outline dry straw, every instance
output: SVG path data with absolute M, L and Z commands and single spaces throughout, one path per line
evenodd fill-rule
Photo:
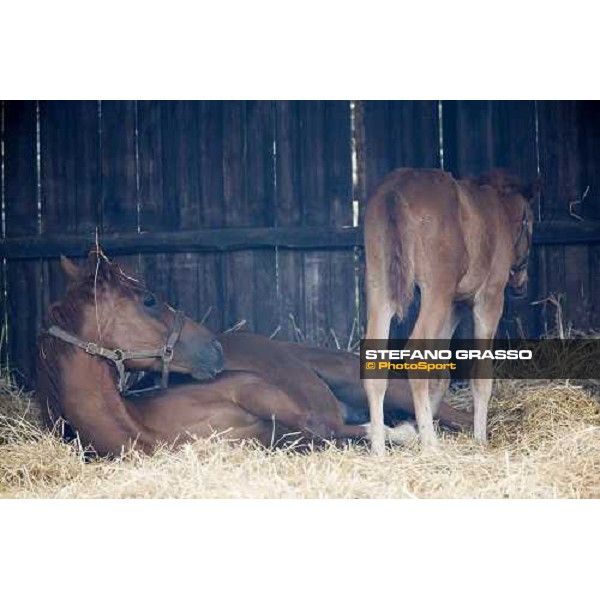
M 117 460 L 98 460 L 86 463 L 80 445 L 62 443 L 56 435 L 39 431 L 27 398 L 4 381 L 2 385 L 0 428 L 0 496 L 23 498 L 163 498 L 176 497 L 209 498 L 551 498 L 560 497 L 579 498 L 600 497 L 600 420 L 597 401 L 592 390 L 564 383 L 502 381 L 496 384 L 491 406 L 489 446 L 482 448 L 469 436 L 444 434 L 440 450 L 425 453 L 417 446 L 393 449 L 384 459 L 373 459 L 362 444 L 339 450 L 333 447 L 305 454 L 283 451 L 270 451 L 251 443 L 229 444 L 215 439 L 198 441 L 175 450 L 160 447 L 152 457 L 133 452 Z M 469 394 L 456 391 L 452 402 L 464 403 Z M 6 406 L 20 407 L 8 414 Z

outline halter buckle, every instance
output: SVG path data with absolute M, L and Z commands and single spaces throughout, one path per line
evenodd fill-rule
M 173 358 L 174 352 L 174 348 L 171 346 L 164 346 L 162 350 L 162 358 L 164 362 L 170 362 Z
M 98 353 L 99 348 L 97 344 L 93 342 L 88 342 L 85 347 L 85 352 L 91 355 L 97 355 Z

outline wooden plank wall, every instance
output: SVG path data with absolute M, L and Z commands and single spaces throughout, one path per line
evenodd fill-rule
M 579 151 L 582 162 L 582 175 L 580 189 L 582 198 L 587 193 L 581 205 L 577 208 L 583 218 L 600 220 L 600 102 L 596 101 L 578 102 L 579 143 Z M 600 329 L 600 244 L 588 246 L 589 270 L 589 328 L 596 330 Z
M 352 225 L 352 191 L 351 126 L 350 106 L 348 102 L 278 102 L 276 108 L 276 150 L 277 182 L 276 225 Z M 315 343 L 335 345 L 336 338 L 340 345 L 347 347 L 357 307 L 354 291 L 354 254 L 353 250 L 300 252 L 281 249 L 278 253 L 278 278 L 281 334 L 284 339 L 301 339 Z
M 5 210 L 5 235 L 11 237 L 66 233 L 196 230 L 200 228 L 353 225 L 353 200 L 357 200 L 360 214 L 376 183 L 394 167 L 444 167 L 458 176 L 478 174 L 492 167 L 507 167 L 528 180 L 541 174 L 544 189 L 537 211 L 543 219 L 574 220 L 573 212 L 584 219 L 600 219 L 600 105 L 587 102 L 496 102 L 374 101 L 352 103 L 342 101 L 120 102 L 5 102 L 1 104 L 4 171 L 2 194 Z M 145 254 L 118 258 L 162 296 L 215 330 L 224 330 L 244 321 L 246 329 L 267 335 L 346 347 L 351 337 L 356 341 L 364 324 L 363 262 L 362 249 L 304 251 L 277 248 L 218 253 Z M 539 246 L 533 256 L 534 276 L 527 301 L 507 304 L 502 325 L 504 334 L 538 334 L 554 323 L 555 310 L 550 303 L 528 304 L 561 293 L 566 317 L 581 329 L 600 327 L 600 250 L 598 245 Z M 33 382 L 35 338 L 48 304 L 62 293 L 65 283 L 57 260 L 10 260 L 4 268 L 8 333 L 9 364 L 22 374 L 21 381 Z M 410 317 L 393 335 L 407 335 L 411 322 Z
M 352 225 L 352 181 L 350 104 L 346 102 L 283 102 L 265 101 L 197 102 L 72 102 L 4 103 L 5 185 L 7 235 L 11 237 L 64 233 L 113 233 L 184 230 L 218 227 L 270 227 L 286 223 L 304 225 Z M 277 249 L 195 254 L 189 253 L 121 256 L 118 260 L 160 295 L 216 331 L 242 324 L 245 329 L 284 339 L 301 339 L 321 344 L 346 345 L 357 317 L 354 284 L 355 262 L 353 250 L 307 252 Z M 36 335 L 49 304 L 62 294 L 66 283 L 57 259 L 37 261 L 8 261 L 8 317 L 11 333 L 9 352 L 21 382 L 33 382 Z
M 583 219 L 598 218 L 600 187 L 599 175 L 600 163 L 599 157 L 600 138 L 599 133 L 600 103 L 567 101 L 555 102 L 538 102 L 539 109 L 540 165 L 544 191 L 542 199 L 542 218 L 546 220 L 573 219 L 575 214 Z M 588 245 L 557 246 L 546 249 L 547 258 L 546 269 L 542 276 L 541 295 L 560 294 L 565 313 L 565 319 L 573 323 L 576 328 L 586 330 L 598 326 L 598 295 L 600 274 L 598 266 L 600 246 Z M 545 318 L 551 325 L 554 311 L 547 307 Z
M 81 102 L 39 102 L 40 132 L 40 158 L 41 228 L 43 234 L 70 233 L 91 234 L 100 221 L 101 207 L 98 201 L 98 190 L 101 184 L 99 103 L 95 101 Z M 44 308 L 59 297 L 65 289 L 66 281 L 58 260 L 43 261 L 43 302 Z
M 5 207 L 6 236 L 35 235 L 41 234 L 39 207 L 38 129 L 37 124 L 38 103 L 34 101 L 21 102 L 3 101 L 4 128 L 3 135 L 4 161 L 3 196 Z M 8 330 L 7 334 L 9 365 L 14 370 L 21 381 L 29 380 L 34 369 L 36 335 L 42 324 L 43 300 L 42 262 L 38 260 L 28 261 L 8 261 L 6 271 L 7 311 Z

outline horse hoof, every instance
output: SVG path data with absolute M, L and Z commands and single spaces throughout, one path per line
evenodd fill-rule
M 385 451 L 385 443 L 381 444 L 376 442 L 372 442 L 371 447 L 371 455 L 375 457 L 384 457 L 386 452 Z
M 412 444 L 418 436 L 416 428 L 410 422 L 403 422 L 396 426 L 387 430 L 387 438 L 391 443 L 406 446 Z
M 421 436 L 421 447 L 425 450 L 435 450 L 439 448 L 439 439 L 435 434 L 431 436 Z

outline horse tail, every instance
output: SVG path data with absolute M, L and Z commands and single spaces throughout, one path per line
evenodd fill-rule
M 414 288 L 414 264 L 412 248 L 408 243 L 408 237 L 403 236 L 403 222 L 398 217 L 404 213 L 405 199 L 393 192 L 387 195 L 385 199 L 385 209 L 387 220 L 386 242 L 390 252 L 389 273 L 390 291 L 391 299 L 394 304 L 398 318 L 403 319 L 406 310 L 412 301 Z

